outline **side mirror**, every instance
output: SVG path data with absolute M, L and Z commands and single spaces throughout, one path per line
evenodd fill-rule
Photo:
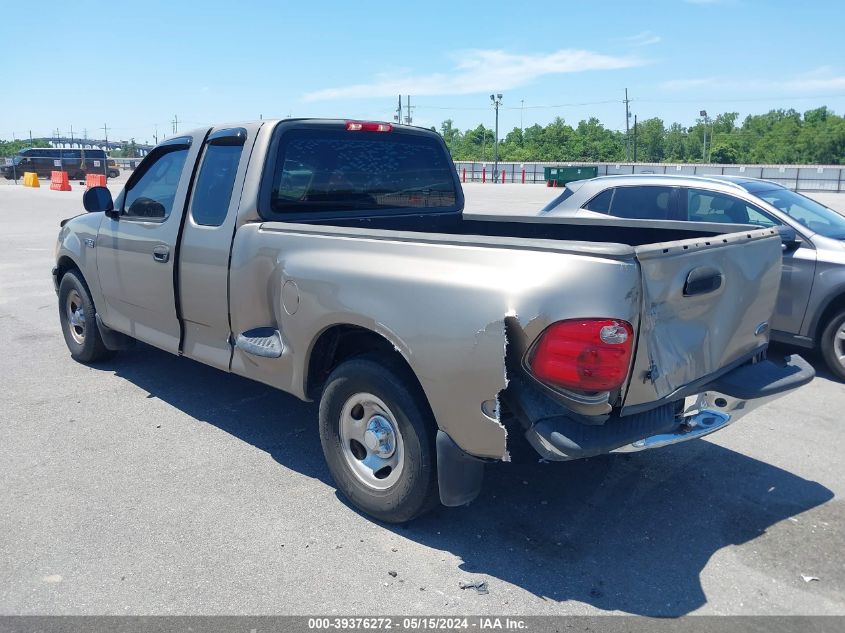
M 777 229 L 781 237 L 783 251 L 787 251 L 796 249 L 800 246 L 801 241 L 796 232 L 793 228 L 782 225 Z
M 114 205 L 110 191 L 106 187 L 100 186 L 89 188 L 83 195 L 83 206 L 87 212 L 104 212 L 107 214 L 114 210 Z

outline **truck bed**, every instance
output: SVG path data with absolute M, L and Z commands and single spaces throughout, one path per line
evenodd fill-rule
M 456 280 L 467 287 L 487 287 L 485 278 L 494 270 L 500 298 L 508 303 L 505 310 L 548 324 L 575 309 L 568 299 L 577 295 L 580 316 L 606 313 L 598 306 L 588 307 L 588 300 L 624 303 L 632 314 L 626 319 L 637 332 L 638 345 L 629 382 L 619 400 L 627 411 L 648 409 L 670 400 L 681 388 L 706 377 L 713 378 L 761 353 L 767 342 L 768 319 L 773 309 L 779 280 L 780 239 L 776 230 L 741 225 L 676 223 L 627 220 L 610 223 L 602 219 L 515 216 L 407 215 L 353 217 L 305 223 L 268 222 L 261 225 L 258 233 L 284 235 L 286 245 L 277 252 L 287 261 L 297 239 L 319 239 L 328 244 L 339 240 L 329 253 L 344 251 L 343 269 L 354 270 L 357 279 L 365 269 L 372 273 L 368 288 L 383 288 L 385 280 L 398 275 L 418 291 L 434 282 L 430 296 L 446 296 L 441 285 Z M 608 290 L 609 280 L 597 281 L 602 262 L 629 266 L 613 275 L 616 280 L 625 278 L 627 286 Z M 546 292 L 541 303 L 516 299 L 536 286 L 563 289 L 554 308 Z M 530 253 L 546 253 L 551 259 L 531 259 Z M 488 251 L 489 257 L 482 266 L 478 251 Z M 428 308 L 420 305 L 414 314 L 427 315 Z M 435 281 L 435 261 L 444 278 Z M 368 252 L 360 261 L 352 248 Z M 517 279 L 504 275 L 518 269 Z M 531 331 L 524 338 L 532 341 L 537 335 Z M 385 296 L 398 297 L 399 289 Z
M 489 237 L 504 237 L 575 242 L 593 242 L 599 244 L 619 244 L 633 247 L 651 244 L 706 238 L 756 228 L 712 223 L 698 223 L 693 230 L 688 223 L 667 221 L 656 227 L 652 221 L 634 220 L 613 220 L 612 225 L 605 219 L 491 215 L 427 214 L 371 217 L 338 218 L 313 222 L 315 224 L 374 230 L 385 230 L 412 233 L 437 233 L 451 235 Z

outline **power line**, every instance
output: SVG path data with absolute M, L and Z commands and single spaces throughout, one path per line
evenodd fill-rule
M 616 100 L 605 100 L 601 101 L 597 101 L 540 105 L 510 106 L 512 107 L 501 106 L 501 109 L 506 110 L 543 109 L 551 109 L 569 107 L 576 107 L 592 105 L 615 104 L 619 102 Z M 413 106 L 418 109 L 439 110 L 479 111 L 487 109 L 485 108 L 476 107 L 446 106 L 417 105 Z

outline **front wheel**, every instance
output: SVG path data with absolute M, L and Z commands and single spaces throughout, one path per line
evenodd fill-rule
M 836 315 L 829 321 L 822 334 L 820 342 L 822 355 L 830 370 L 841 380 L 845 380 L 845 310 Z
M 364 356 L 343 362 L 330 374 L 320 402 L 319 419 L 321 444 L 330 471 L 340 491 L 360 510 L 380 520 L 393 523 L 407 522 L 434 507 L 438 500 L 436 474 L 435 424 L 421 391 L 406 368 L 388 357 Z
M 105 347 L 97 325 L 95 307 L 88 288 L 83 279 L 77 271 L 69 271 L 63 275 L 59 288 L 59 315 L 65 342 L 74 359 L 83 363 L 90 363 L 105 359 L 111 355 L 110 351 Z

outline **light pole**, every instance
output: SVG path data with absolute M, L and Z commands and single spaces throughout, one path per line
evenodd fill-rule
M 496 94 L 491 94 L 490 97 L 492 103 L 495 109 L 495 128 L 494 151 L 494 160 L 493 181 L 498 183 L 498 117 L 499 107 L 502 102 L 502 96 L 501 92 Z
M 703 153 L 702 158 L 703 162 L 707 163 L 707 126 L 709 121 L 708 114 L 706 110 L 700 110 L 700 116 L 704 118 L 703 139 Z

